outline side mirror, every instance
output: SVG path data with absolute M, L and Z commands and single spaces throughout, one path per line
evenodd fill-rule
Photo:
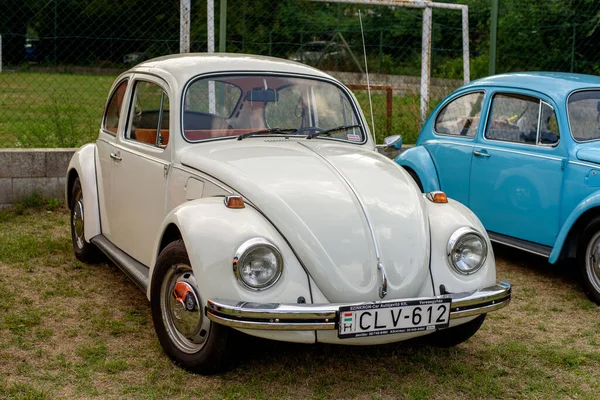
M 384 143 L 387 148 L 391 148 L 390 147 L 395 149 L 400 150 L 402 146 L 402 136 L 400 135 L 392 135 L 394 136 L 389 136 L 384 139 Z

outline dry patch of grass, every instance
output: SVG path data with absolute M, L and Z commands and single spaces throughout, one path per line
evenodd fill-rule
M 109 264 L 88 265 L 80 263 L 72 256 L 67 211 L 59 208 L 49 213 L 45 208 L 21 208 L 0 211 L 0 397 L 28 399 L 55 398 L 262 398 L 396 398 L 419 399 L 468 398 L 572 398 L 597 399 L 600 387 L 600 309 L 585 298 L 567 264 L 559 268 L 550 266 L 541 259 L 504 248 L 497 247 L 498 279 L 507 279 L 514 284 L 514 300 L 508 308 L 490 315 L 479 332 L 469 341 L 453 349 L 439 349 L 409 344 L 398 344 L 364 348 L 324 345 L 309 346 L 271 342 L 245 337 L 240 342 L 238 367 L 220 376 L 204 377 L 190 374 L 174 366 L 163 353 L 154 333 L 149 307 L 144 294 L 115 267 Z

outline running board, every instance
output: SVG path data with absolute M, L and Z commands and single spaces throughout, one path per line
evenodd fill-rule
M 527 241 L 515 238 L 492 232 L 488 231 L 488 235 L 491 241 L 515 248 L 534 254 L 548 258 L 552 252 L 552 248 L 550 247 Z
M 90 241 L 96 246 L 120 268 L 135 284 L 145 292 L 147 291 L 148 283 L 149 268 L 135 260 L 117 247 L 104 236 L 101 234 L 92 238 Z

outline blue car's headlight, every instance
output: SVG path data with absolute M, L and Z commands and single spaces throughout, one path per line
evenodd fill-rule
M 451 236 L 448 243 L 447 254 L 451 265 L 459 274 L 468 275 L 477 272 L 483 265 L 486 259 L 488 250 L 486 241 L 480 233 L 471 228 L 463 227 L 455 231 Z
M 275 284 L 281 275 L 283 268 L 283 262 L 281 254 L 277 247 L 265 239 L 261 238 L 253 238 L 243 243 L 236 252 L 234 256 L 233 265 L 234 273 L 239 281 L 246 287 L 253 290 L 263 290 L 268 288 Z

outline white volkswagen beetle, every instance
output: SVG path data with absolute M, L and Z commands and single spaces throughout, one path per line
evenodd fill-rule
M 145 62 L 118 76 L 110 92 L 97 143 L 83 146 L 74 155 L 68 168 L 66 193 L 71 214 L 72 239 L 76 258 L 89 261 L 99 248 L 148 294 L 156 332 L 165 352 L 181 367 L 201 373 L 216 372 L 226 364 L 233 329 L 264 338 L 293 342 L 368 345 L 395 342 L 426 335 L 433 344 L 449 346 L 464 342 L 479 329 L 487 313 L 508 305 L 512 293 L 509 282 L 496 283 L 495 263 L 490 242 L 481 223 L 468 209 L 439 192 L 422 195 L 411 177 L 398 165 L 376 152 L 365 119 L 351 92 L 332 77 L 313 68 L 285 60 L 257 56 L 225 54 L 213 55 L 192 54 L 163 57 Z

